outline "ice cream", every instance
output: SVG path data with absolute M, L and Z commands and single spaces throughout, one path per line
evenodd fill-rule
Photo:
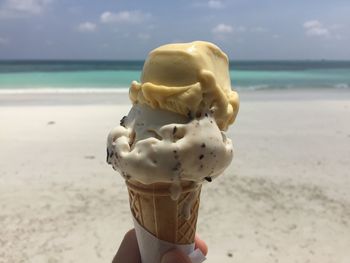
M 108 138 L 108 151 L 110 164 L 123 175 L 126 180 L 132 179 L 140 182 L 146 184 L 161 182 L 174 183 L 182 180 L 193 181 L 199 183 L 206 179 L 209 180 L 217 176 L 228 166 L 231 161 L 233 152 L 231 140 L 227 139 L 224 133 L 220 131 L 213 118 L 210 112 L 206 112 L 200 117 L 190 120 L 186 117 L 172 112 L 153 109 L 147 105 L 135 104 L 125 119 L 124 117 L 123 125 L 112 130 Z
M 195 41 L 197 42 L 164 45 L 152 51 L 146 61 L 142 73 L 141 83 L 133 82 L 130 89 L 130 97 L 133 103 L 138 103 L 146 104 L 152 107 L 166 110 L 178 113 L 185 116 L 191 115 L 196 116 L 200 115 L 210 110 L 218 125 L 221 130 L 226 130 L 229 124 L 232 124 L 238 112 L 238 97 L 237 93 L 231 90 L 231 83 L 228 68 L 228 57 L 218 47 L 211 43 L 202 41 Z
M 236 117 L 239 103 L 237 93 L 231 90 L 227 56 L 215 45 L 207 42 L 197 41 L 196 42 L 164 45 L 152 51 L 145 62 L 140 83 L 133 81 L 131 85 L 129 95 L 133 105 L 130 111 L 108 135 L 107 146 L 107 162 L 124 177 L 128 188 L 130 205 L 134 219 L 136 232 L 143 263 L 160 262 L 160 253 L 172 248 L 171 244 L 180 245 L 175 247 L 188 251 L 193 251 L 201 188 L 204 182 L 210 182 L 222 173 L 232 161 L 233 149 L 231 140 L 224 133 Z M 149 234 L 157 241 L 149 242 Z
M 129 95 L 134 105 L 127 116 L 121 121 L 121 125 L 112 130 L 108 136 L 107 161 L 113 168 L 121 173 L 126 180 L 134 180 L 144 184 L 149 184 L 161 182 L 177 184 L 182 181 L 190 181 L 201 184 L 205 180 L 210 181 L 222 173 L 232 160 L 233 152 L 232 141 L 225 136 L 224 130 L 235 120 L 238 109 L 238 94 L 231 90 L 227 56 L 215 45 L 207 42 L 197 41 L 191 43 L 171 44 L 162 46 L 152 51 L 146 61 L 142 73 L 141 83 L 132 82 Z

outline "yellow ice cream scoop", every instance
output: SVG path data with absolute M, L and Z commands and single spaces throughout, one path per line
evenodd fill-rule
M 227 56 L 215 45 L 211 43 L 202 41 L 196 41 L 189 43 L 180 43 L 164 45 L 151 51 L 145 62 L 140 83 L 133 81 L 131 85 L 129 94 L 131 100 L 134 104 L 138 103 L 147 105 L 155 109 L 159 109 L 171 111 L 182 115 L 195 117 L 209 112 L 213 115 L 220 130 L 227 130 L 228 126 L 233 123 L 237 114 L 239 106 L 239 101 L 238 94 L 231 89 L 231 84 L 230 80 Z

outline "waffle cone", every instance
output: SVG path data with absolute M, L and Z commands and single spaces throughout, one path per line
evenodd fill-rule
M 169 190 L 172 184 L 160 183 L 146 185 L 136 182 L 127 181 L 131 211 L 135 219 L 148 231 L 159 239 L 165 241 L 176 244 L 189 244 L 194 243 L 200 198 L 201 186 L 190 182 L 185 182 L 181 184 L 182 189 L 179 197 L 176 201 L 171 198 Z

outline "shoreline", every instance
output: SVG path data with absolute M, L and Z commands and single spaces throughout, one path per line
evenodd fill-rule
M 0 95 L 10 95 L 33 94 L 81 94 L 100 93 L 104 94 L 105 93 L 123 93 L 128 92 L 129 88 L 125 87 L 118 87 L 98 88 L 80 87 L 74 88 L 66 87 L 68 88 L 61 87 L 63 88 L 47 87 L 45 88 L 9 88 L 1 89 L 0 87 Z
M 47 106 L 52 105 L 119 105 L 124 104 L 131 105 L 128 96 L 128 89 L 116 89 L 112 90 L 108 89 L 100 90 L 92 90 L 88 89 L 78 90 L 68 89 L 70 90 L 61 89 L 59 90 L 32 90 L 22 93 L 23 90 L 11 92 L 0 92 L 0 106 L 30 106 L 43 105 Z M 265 101 L 285 101 L 298 100 L 302 101 L 309 100 L 350 100 L 350 89 L 307 88 L 309 89 L 272 89 L 250 90 L 238 90 L 241 102 L 250 101 L 264 102 Z

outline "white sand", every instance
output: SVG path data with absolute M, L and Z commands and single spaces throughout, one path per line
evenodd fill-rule
M 271 91 L 241 93 L 241 109 L 236 123 L 229 132 L 235 146 L 235 159 L 225 175 L 213 182 L 204 186 L 197 231 L 209 246 L 208 262 L 258 262 L 262 263 L 289 262 L 346 263 L 350 261 L 350 91 L 333 91 L 319 90 L 315 92 Z M 105 138 L 109 131 L 130 108 L 125 95 L 118 94 L 92 95 L 3 95 L 0 99 L 0 262 L 110 262 L 124 234 L 132 225 L 125 188 L 121 176 L 117 175 L 105 162 Z M 115 100 L 118 106 L 112 104 Z

